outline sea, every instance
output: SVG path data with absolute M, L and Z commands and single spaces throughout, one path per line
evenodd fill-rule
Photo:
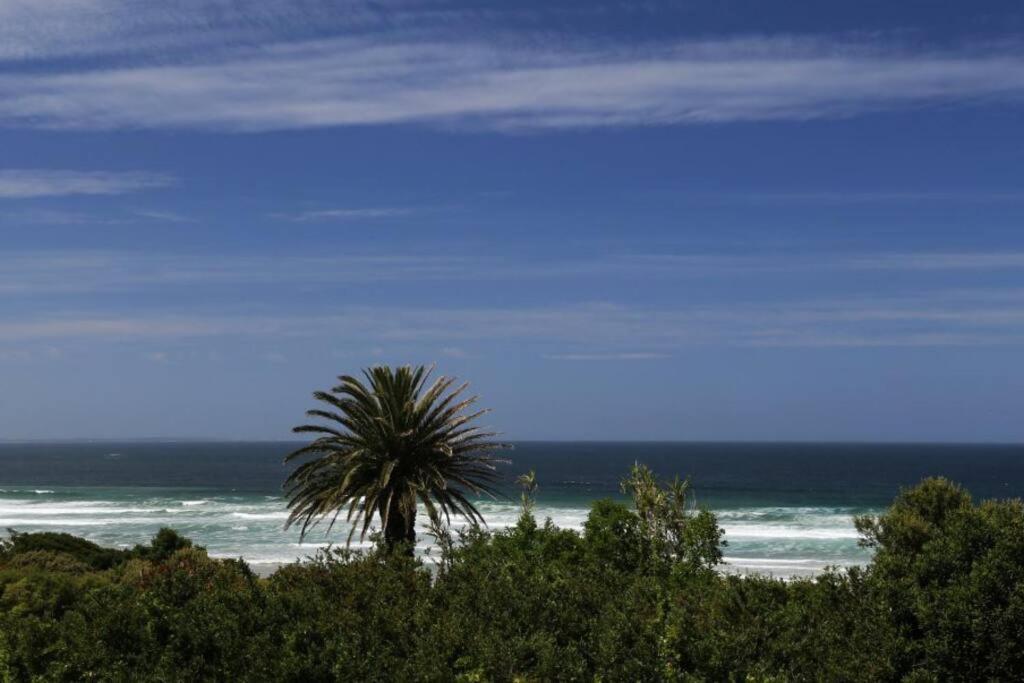
M 592 502 L 605 497 L 626 501 L 618 486 L 634 462 L 644 463 L 663 478 L 690 477 L 693 505 L 713 510 L 725 532 L 725 571 L 790 577 L 813 575 L 829 567 L 847 567 L 870 562 L 870 551 L 859 546 L 853 516 L 881 513 L 899 491 L 929 476 L 945 476 L 963 485 L 978 499 L 1024 497 L 1024 445 L 797 443 L 522 442 L 503 455 L 509 462 L 500 467 L 506 497 L 477 501 L 489 527 L 497 530 L 516 523 L 520 503 L 513 483 L 516 476 L 534 469 L 539 485 L 535 515 L 564 528 L 581 530 Z M 0 530 L 69 532 L 106 546 L 127 547 L 146 542 L 161 526 L 171 526 L 218 557 L 243 558 L 258 570 L 304 559 L 329 546 L 344 545 L 349 529 L 340 522 L 331 533 L 316 528 L 300 541 L 298 530 L 284 528 L 288 512 L 280 487 L 289 470 L 282 458 L 301 444 L 285 442 L 90 442 L 0 443 Z M 431 560 L 430 536 L 421 530 L 419 552 Z

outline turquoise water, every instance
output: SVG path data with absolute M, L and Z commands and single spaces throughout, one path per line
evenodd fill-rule
M 880 511 L 899 489 L 927 475 L 944 475 L 959 480 L 980 497 L 1019 496 L 1024 489 L 1024 449 L 1017 446 L 912 446 L 817 444 L 635 444 L 519 443 L 503 471 L 509 480 L 520 472 L 535 468 L 540 482 L 537 515 L 566 528 L 580 529 L 593 499 L 618 496 L 618 482 L 636 459 L 646 463 L 663 476 L 692 475 L 695 503 L 713 509 L 726 533 L 725 555 L 730 569 L 785 575 L 812 574 L 829 565 L 846 566 L 868 562 L 870 554 L 858 546 L 852 516 Z M 237 443 L 0 444 L 0 526 L 25 531 L 49 530 L 70 532 L 108 546 L 127 546 L 146 541 L 160 526 L 172 526 L 220 557 L 241 557 L 259 566 L 305 558 L 331 543 L 344 543 L 348 529 L 341 523 L 329 536 L 317 529 L 300 542 L 296 531 L 283 529 L 287 511 L 279 486 L 287 472 L 280 459 L 296 444 Z M 479 501 L 480 508 L 492 529 L 514 524 L 519 508 L 510 487 L 508 499 Z M 427 552 L 430 538 L 420 533 L 420 551 Z

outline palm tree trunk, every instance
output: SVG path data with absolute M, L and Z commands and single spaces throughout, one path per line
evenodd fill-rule
M 386 547 L 393 551 L 396 547 L 403 546 L 403 552 L 412 557 L 416 538 L 415 531 L 415 511 L 408 515 L 401 508 L 396 501 L 389 510 L 387 523 L 384 529 L 384 538 Z

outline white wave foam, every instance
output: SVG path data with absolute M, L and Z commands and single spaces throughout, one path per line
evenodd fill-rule
M 810 577 L 821 573 L 831 567 L 841 568 L 867 564 L 867 559 L 847 558 L 840 560 L 826 560 L 806 558 L 725 557 L 725 562 L 721 569 L 727 573 L 745 573 L 762 574 L 786 579 L 800 577 Z
M 291 556 L 285 555 L 271 555 L 255 557 L 244 557 L 245 562 L 250 565 L 280 565 L 289 564 L 306 561 L 308 556 L 298 555 Z M 237 559 L 241 555 L 222 552 L 217 553 L 210 553 L 209 556 L 216 559 Z
M 89 519 L 83 520 L 20 518 L 12 518 L 6 519 L 0 518 L 0 527 L 19 527 L 54 526 L 58 527 L 103 526 L 121 523 L 126 523 L 125 520 L 104 519 Z M 150 519 L 145 521 L 149 523 Z
M 42 517 L 56 517 L 70 515 L 105 515 L 128 514 L 157 514 L 167 511 L 159 508 L 141 508 L 137 507 L 125 508 L 116 508 L 78 504 L 46 504 L 27 502 L 23 505 L 0 505 L 0 516 L 9 514 L 18 515 L 25 515 L 29 514 Z
M 281 512 L 268 512 L 264 513 L 246 512 L 230 512 L 231 516 L 244 519 L 261 520 L 288 519 L 289 514 L 286 510 Z
M 18 498 L 0 498 L 0 529 L 7 525 L 22 530 L 61 530 L 89 535 L 103 544 L 133 545 L 147 540 L 145 530 L 139 526 L 173 526 L 209 549 L 212 557 L 242 558 L 254 564 L 280 564 L 294 562 L 329 546 L 344 547 L 349 528 L 341 519 L 329 537 L 321 536 L 315 542 L 295 543 L 299 534 L 282 529 L 288 514 L 285 500 L 279 496 L 227 494 L 184 500 L 182 493 L 152 491 L 141 496 L 134 491 L 122 496 L 107 492 L 107 499 L 65 500 L 38 497 L 37 490 L 22 489 Z M 729 542 L 726 571 L 758 572 L 784 576 L 816 573 L 830 565 L 856 564 L 861 553 L 854 542 L 858 535 L 852 524 L 853 508 L 764 506 L 756 508 L 732 508 L 715 510 Z M 559 528 L 581 531 L 589 513 L 589 503 L 570 508 L 548 504 L 539 506 L 533 511 L 540 524 L 550 517 Z M 491 530 L 498 531 L 517 524 L 521 512 L 519 503 L 487 500 L 477 504 Z M 417 553 L 429 562 L 437 558 L 426 554 L 434 542 L 420 525 Z M 369 548 L 369 541 L 359 543 L 357 534 L 352 549 Z M 464 523 L 453 518 L 453 529 L 466 528 Z
M 731 564 L 742 565 L 746 565 L 754 563 L 766 565 L 785 566 L 810 566 L 824 565 L 829 564 L 822 560 L 810 558 L 776 558 L 754 557 L 746 557 L 724 556 L 723 561 Z
M 812 528 L 782 525 L 764 524 L 748 524 L 746 525 L 723 525 L 726 539 L 735 538 L 797 539 L 815 539 L 819 540 L 842 539 L 858 539 L 859 535 L 851 523 L 848 529 L 840 528 Z
M 133 517 L 114 516 L 107 518 L 76 518 L 72 519 L 62 518 L 0 518 L 0 528 L 7 526 L 18 526 L 27 527 L 38 526 L 59 527 L 63 526 L 74 527 L 85 526 L 148 525 L 155 526 L 161 523 L 160 518 L 150 517 Z M 133 536 L 137 534 L 137 529 L 130 532 Z

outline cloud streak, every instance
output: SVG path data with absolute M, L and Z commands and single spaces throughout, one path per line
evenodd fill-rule
M 561 361 L 640 361 L 670 356 L 685 346 L 714 345 L 779 348 L 992 346 L 1024 343 L 1024 289 L 1018 287 L 938 288 L 929 273 L 934 269 L 995 271 L 1024 268 L 1024 257 L 1014 252 L 936 252 L 819 256 L 680 255 L 599 257 L 589 261 L 511 262 L 428 255 L 244 256 L 69 251 L 6 254 L 0 258 L 0 293 L 25 313 L 0 319 L 0 343 L 71 339 L 119 342 L 144 339 L 289 338 L 344 340 L 362 345 L 425 344 L 459 353 L 508 342 L 535 346 L 536 354 Z M 819 283 L 842 270 L 852 274 L 877 270 L 921 273 L 921 285 L 903 294 L 880 288 L 873 294 L 818 298 L 777 295 L 722 303 L 713 297 L 691 297 L 663 308 L 584 302 L 559 306 L 524 305 L 516 308 L 347 307 L 327 314 L 318 312 L 286 313 L 269 300 L 260 311 L 243 314 L 228 308 L 185 314 L 175 311 L 175 288 L 243 288 L 250 295 L 256 285 L 272 286 L 276 295 L 348 283 L 521 281 L 548 278 L 554 283 L 593 277 L 622 277 L 635 285 L 640 279 L 738 277 L 760 284 L 782 273 L 791 278 L 803 269 L 803 277 Z M 85 315 L 80 298 L 62 310 L 56 294 L 76 295 L 98 291 L 153 292 L 166 312 L 112 314 L 101 309 Z
M 0 256 L 0 293 L 8 295 L 128 291 L 206 286 L 232 286 L 271 285 L 275 287 L 387 282 L 466 282 L 569 281 L 593 278 L 627 278 L 631 281 L 685 280 L 728 277 L 769 278 L 776 274 L 816 276 L 838 272 L 900 271 L 924 277 L 933 272 L 992 272 L 1024 270 L 1024 251 L 924 252 L 886 252 L 855 255 L 821 254 L 627 254 L 542 260 L 526 257 L 516 260 L 455 255 L 386 253 L 342 254 L 217 255 L 96 250 L 8 252 Z
M 661 353 L 639 352 L 620 352 L 616 353 L 568 353 L 548 354 L 544 356 L 546 359 L 555 360 L 589 362 L 600 361 L 633 361 L 665 359 L 670 357 L 670 354 Z
M 117 195 L 149 189 L 162 188 L 174 184 L 174 178 L 168 175 L 138 171 L 123 172 L 24 169 L 0 169 L 0 199 L 19 199 L 76 195 Z
M 941 291 L 913 297 L 847 298 L 828 300 L 784 300 L 766 304 L 742 304 L 664 308 L 631 307 L 607 303 L 584 303 L 554 307 L 486 308 L 455 308 L 349 307 L 326 314 L 131 314 L 115 315 L 71 313 L 0 319 L 0 343 L 66 339 L 114 341 L 203 339 L 207 338 L 318 339 L 365 344 L 434 344 L 447 348 L 514 343 L 517 347 L 534 346 L 543 357 L 567 361 L 654 360 L 688 346 L 725 345 L 748 347 L 921 347 L 1010 345 L 1024 343 L 1024 293 L 980 292 L 952 297 Z
M 412 209 L 400 207 L 374 207 L 369 208 L 335 208 L 304 211 L 292 214 L 278 214 L 274 216 L 294 222 L 349 221 L 372 219 L 384 219 L 405 216 L 414 213 Z
M 429 18 L 430 11 L 396 12 L 387 8 L 388 0 L 371 4 L 355 0 L 340 3 L 329 0 L 264 0 L 229 2 L 218 0 L 171 0 L 157 4 L 144 0 L 48 0 L 44 2 L 0 2 L 0 61 L 33 62 L 74 58 L 107 59 L 130 56 L 197 54 L 231 45 L 258 44 L 284 36 L 300 37 L 314 30 L 371 30 L 399 20 L 411 21 Z
M 921 253 L 895 253 L 853 258 L 848 261 L 849 266 L 856 268 L 885 270 L 936 271 L 979 270 L 983 271 L 1024 269 L 1024 252 L 1006 250 L 989 252 L 943 252 Z
M 10 126 L 82 129 L 155 128 L 259 131 L 344 126 L 418 124 L 493 130 L 529 130 L 836 118 L 911 106 L 986 101 L 1019 102 L 1024 92 L 1024 55 L 1014 52 L 919 53 L 799 37 L 748 38 L 692 43 L 628 46 L 597 46 L 564 41 L 544 50 L 508 47 L 508 42 L 481 43 L 459 36 L 396 33 L 293 41 L 213 53 L 196 61 L 8 74 L 0 77 L 0 123 Z

